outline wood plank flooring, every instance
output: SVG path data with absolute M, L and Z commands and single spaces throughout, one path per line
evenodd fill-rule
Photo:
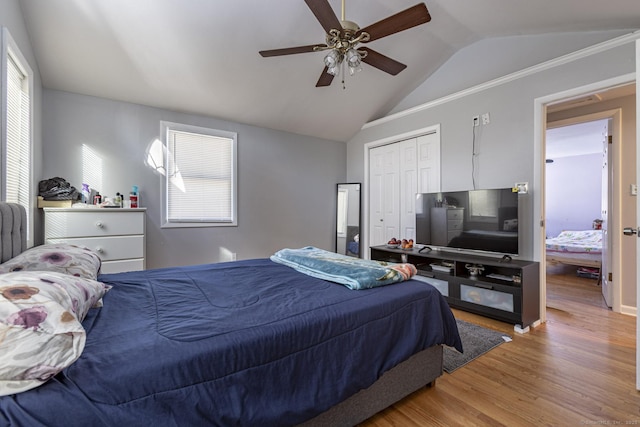
M 547 274 L 547 322 L 523 335 L 515 333 L 512 325 L 457 310 L 453 314 L 458 318 L 506 333 L 513 337 L 513 341 L 503 344 L 451 374 L 444 373 L 436 382 L 436 386 L 420 390 L 360 425 L 370 427 L 409 426 L 530 426 L 627 425 L 640 424 L 640 392 L 635 390 L 635 318 L 613 312 L 606 308 L 596 280 L 576 277 L 575 268 L 566 266 L 549 267 Z

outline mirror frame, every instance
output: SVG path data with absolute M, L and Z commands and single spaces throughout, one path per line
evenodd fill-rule
M 336 201 L 335 224 L 335 252 L 346 255 L 355 256 L 362 258 L 362 219 L 362 196 L 361 191 L 362 185 L 358 182 L 347 182 L 336 184 Z M 354 251 L 349 251 L 349 244 L 354 230 L 348 227 L 357 227 L 357 235 L 359 235 L 359 241 L 355 242 L 358 248 L 357 255 Z M 358 207 L 357 218 L 349 218 L 349 212 L 353 213 L 353 216 L 356 216 L 349 201 L 356 201 Z M 341 193 L 347 190 L 346 209 L 340 207 L 342 198 Z M 349 197 L 348 190 L 352 190 L 357 192 L 357 198 Z M 339 247 L 342 239 L 344 240 L 344 247 Z M 344 227 L 343 231 L 339 232 L 340 226 Z M 346 217 L 341 219 L 344 214 Z

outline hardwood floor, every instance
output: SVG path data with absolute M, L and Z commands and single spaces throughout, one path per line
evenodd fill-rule
M 453 314 L 458 318 L 508 333 L 514 340 L 501 345 L 451 374 L 444 373 L 434 387 L 420 390 L 362 424 L 369 427 L 408 426 L 518 426 L 622 425 L 640 424 L 640 392 L 635 390 L 635 317 L 614 313 L 605 307 L 597 280 L 576 277 L 575 269 L 559 266 L 547 271 L 547 322 L 522 335 L 515 333 L 512 325 L 457 310 Z

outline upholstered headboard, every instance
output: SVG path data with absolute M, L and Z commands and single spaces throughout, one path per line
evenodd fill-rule
M 0 202 L 0 262 L 4 262 L 23 252 L 27 247 L 27 241 L 26 237 L 27 231 L 27 226 L 26 211 L 24 207 L 18 204 L 12 203 Z

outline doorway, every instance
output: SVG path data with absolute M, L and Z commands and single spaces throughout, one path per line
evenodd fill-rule
M 544 189 L 545 185 L 545 135 L 547 123 L 557 122 L 567 124 L 590 120 L 611 119 L 611 129 L 613 133 L 611 167 L 611 208 L 607 210 L 609 217 L 610 248 L 613 297 L 611 303 L 613 311 L 628 314 L 635 314 L 635 307 L 631 299 L 635 297 L 635 289 L 629 287 L 635 283 L 636 261 L 635 241 L 623 241 L 621 235 L 622 226 L 626 222 L 635 221 L 636 197 L 630 193 L 630 186 L 636 182 L 635 169 L 635 116 L 633 112 L 635 105 L 635 75 L 628 75 L 591 85 L 542 98 L 536 100 L 536 120 L 542 133 L 536 136 L 536 141 L 541 141 L 540 150 L 536 162 L 541 173 L 537 181 L 542 189 L 537 212 L 541 220 L 539 247 L 533 249 L 540 254 L 541 266 L 541 321 L 546 319 L 547 290 L 546 285 L 545 214 L 546 210 Z M 624 121 L 622 111 L 626 111 Z
M 613 152 L 609 148 L 611 122 L 618 112 L 614 110 L 603 114 L 612 116 L 593 119 L 593 115 L 574 117 L 558 121 L 547 121 L 545 168 L 545 215 L 546 257 L 547 309 L 551 308 L 568 311 L 574 301 L 601 309 L 606 309 L 611 306 L 611 284 L 608 279 L 610 247 L 608 228 L 608 214 L 612 202 L 610 158 Z M 553 113 L 558 109 L 549 108 L 549 115 L 553 118 Z

